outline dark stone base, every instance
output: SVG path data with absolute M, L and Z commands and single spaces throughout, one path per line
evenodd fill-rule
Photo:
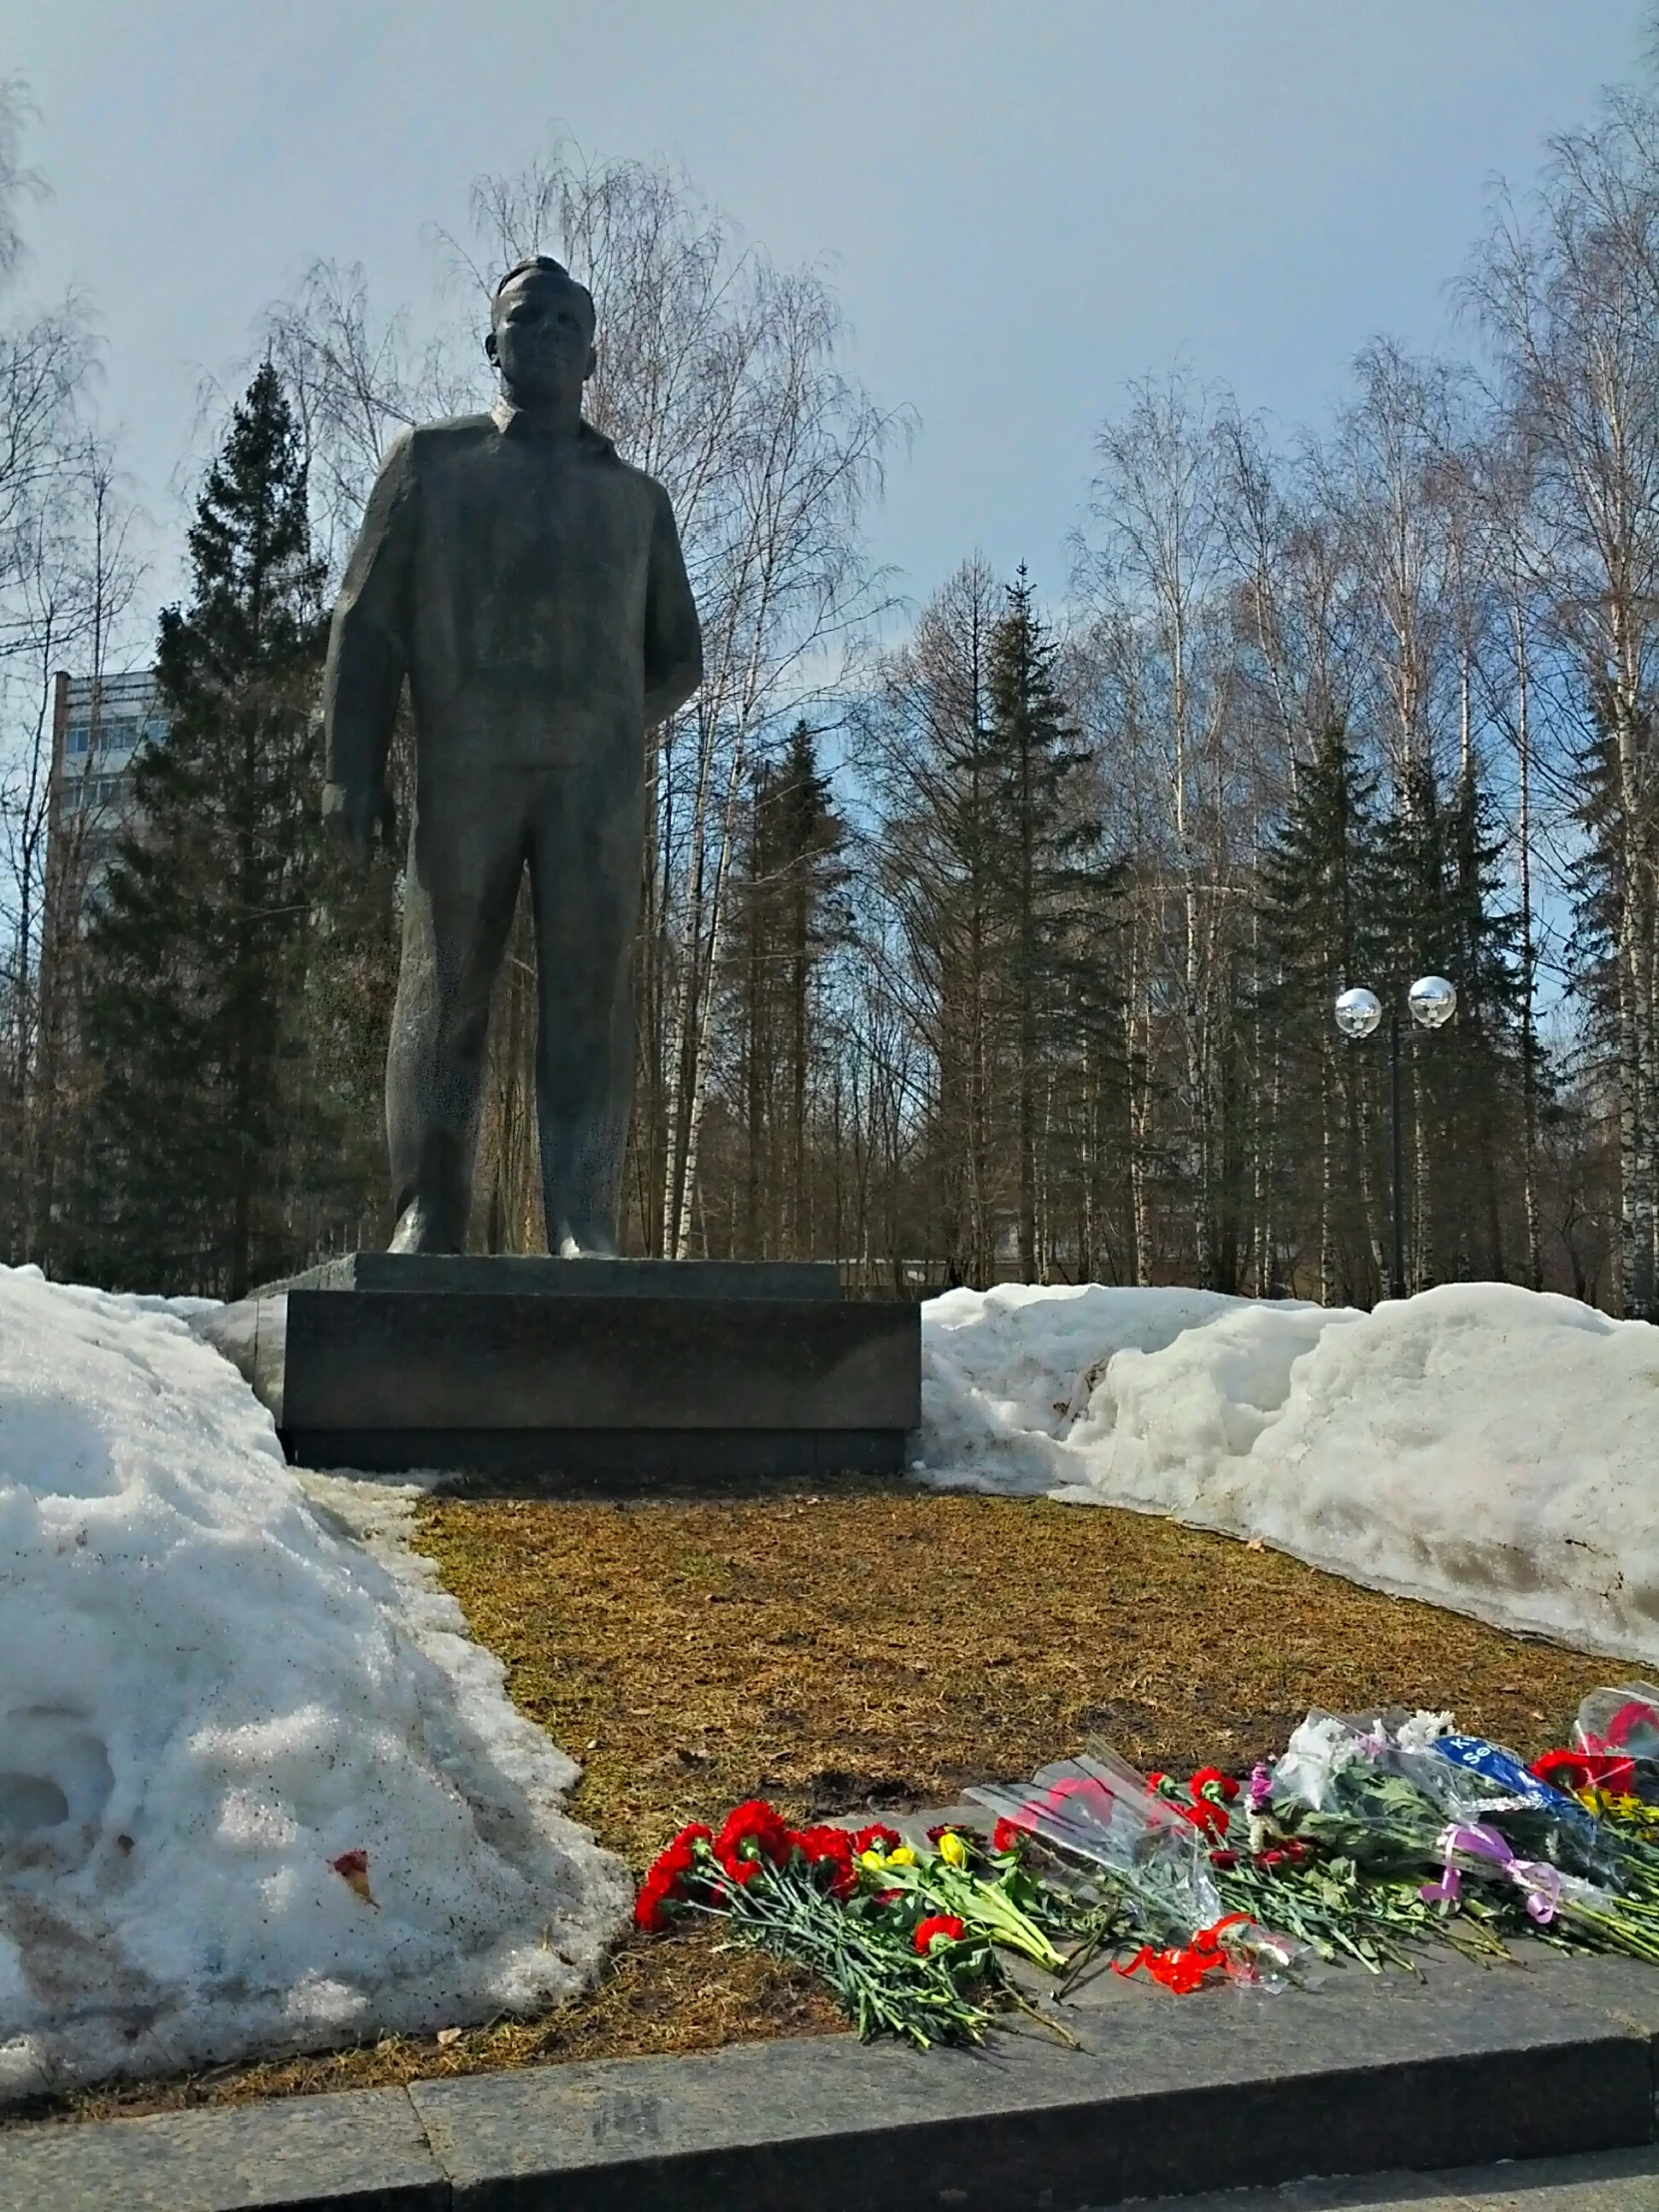
M 904 1466 L 905 1431 L 878 1429 L 285 1429 L 280 1436 L 290 1462 L 318 1469 L 339 1468 L 379 1473 L 431 1469 L 510 1478 L 516 1487 L 553 1492 L 570 1485 L 598 1481 L 633 1483 L 688 1481 L 712 1485 L 840 1473 L 898 1474 Z
M 919 1308 L 908 1302 L 843 1301 L 833 1266 L 352 1255 L 257 1296 L 241 1353 L 254 1387 L 273 1413 L 290 1460 L 375 1473 L 430 1469 L 541 1490 L 591 1481 L 720 1483 L 901 1471 L 907 1435 L 920 1421 Z

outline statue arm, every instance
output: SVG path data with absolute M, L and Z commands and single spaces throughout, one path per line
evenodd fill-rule
M 669 499 L 659 486 L 651 555 L 644 642 L 645 682 L 645 725 L 648 729 L 667 719 L 695 692 L 703 676 L 701 629 Z
M 367 811 L 386 820 L 384 783 L 387 752 L 406 667 L 407 587 L 414 537 L 416 486 L 410 433 L 405 431 L 392 443 L 373 487 L 333 613 L 323 679 L 323 706 L 326 789 L 323 810 L 343 816 L 348 828 Z

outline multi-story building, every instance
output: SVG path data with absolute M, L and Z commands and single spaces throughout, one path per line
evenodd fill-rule
M 134 826 L 133 767 L 141 744 L 165 735 L 168 724 L 151 671 L 139 671 L 94 678 L 74 677 L 60 671 L 54 679 L 52 778 L 48 875 L 73 916 L 83 916 L 106 871 L 118 837 Z

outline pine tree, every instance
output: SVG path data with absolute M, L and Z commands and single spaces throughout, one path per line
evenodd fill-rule
M 999 875 L 1005 949 L 1005 994 L 1014 1076 L 1019 1255 L 1023 1280 L 1037 1282 L 1045 1271 L 1039 1227 L 1046 1071 L 1052 1064 L 1055 1031 L 1065 1007 L 1068 941 L 1078 919 L 1079 897 L 1088 877 L 1082 855 L 1096 833 L 1081 805 L 1079 776 L 1090 758 L 1069 723 L 1057 676 L 1058 646 L 1036 613 L 1032 588 L 1023 564 L 1008 591 L 1006 612 L 992 634 L 988 659 L 989 745 L 1003 847 Z
M 86 1131 L 78 1225 L 81 1263 L 109 1284 L 234 1296 L 305 1258 L 320 1221 L 362 1195 L 339 1190 L 355 1163 L 340 1156 L 344 1103 L 337 1087 L 320 1082 L 309 1016 L 316 1012 L 319 915 L 338 880 L 316 818 L 320 770 L 312 707 L 324 636 L 320 567 L 310 552 L 303 467 L 293 420 L 277 374 L 269 362 L 255 376 L 207 478 L 189 540 L 194 582 L 190 605 L 162 613 L 156 676 L 171 728 L 142 754 L 136 770 L 137 830 L 120 843 L 91 925 L 87 1045 L 100 1079 Z

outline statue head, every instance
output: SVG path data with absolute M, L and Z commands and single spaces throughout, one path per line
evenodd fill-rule
M 595 369 L 595 311 L 592 296 L 557 260 L 539 255 L 520 261 L 503 276 L 495 290 L 485 350 L 498 371 L 505 394 L 514 405 L 534 407 L 563 404 L 578 409 L 582 386 Z

